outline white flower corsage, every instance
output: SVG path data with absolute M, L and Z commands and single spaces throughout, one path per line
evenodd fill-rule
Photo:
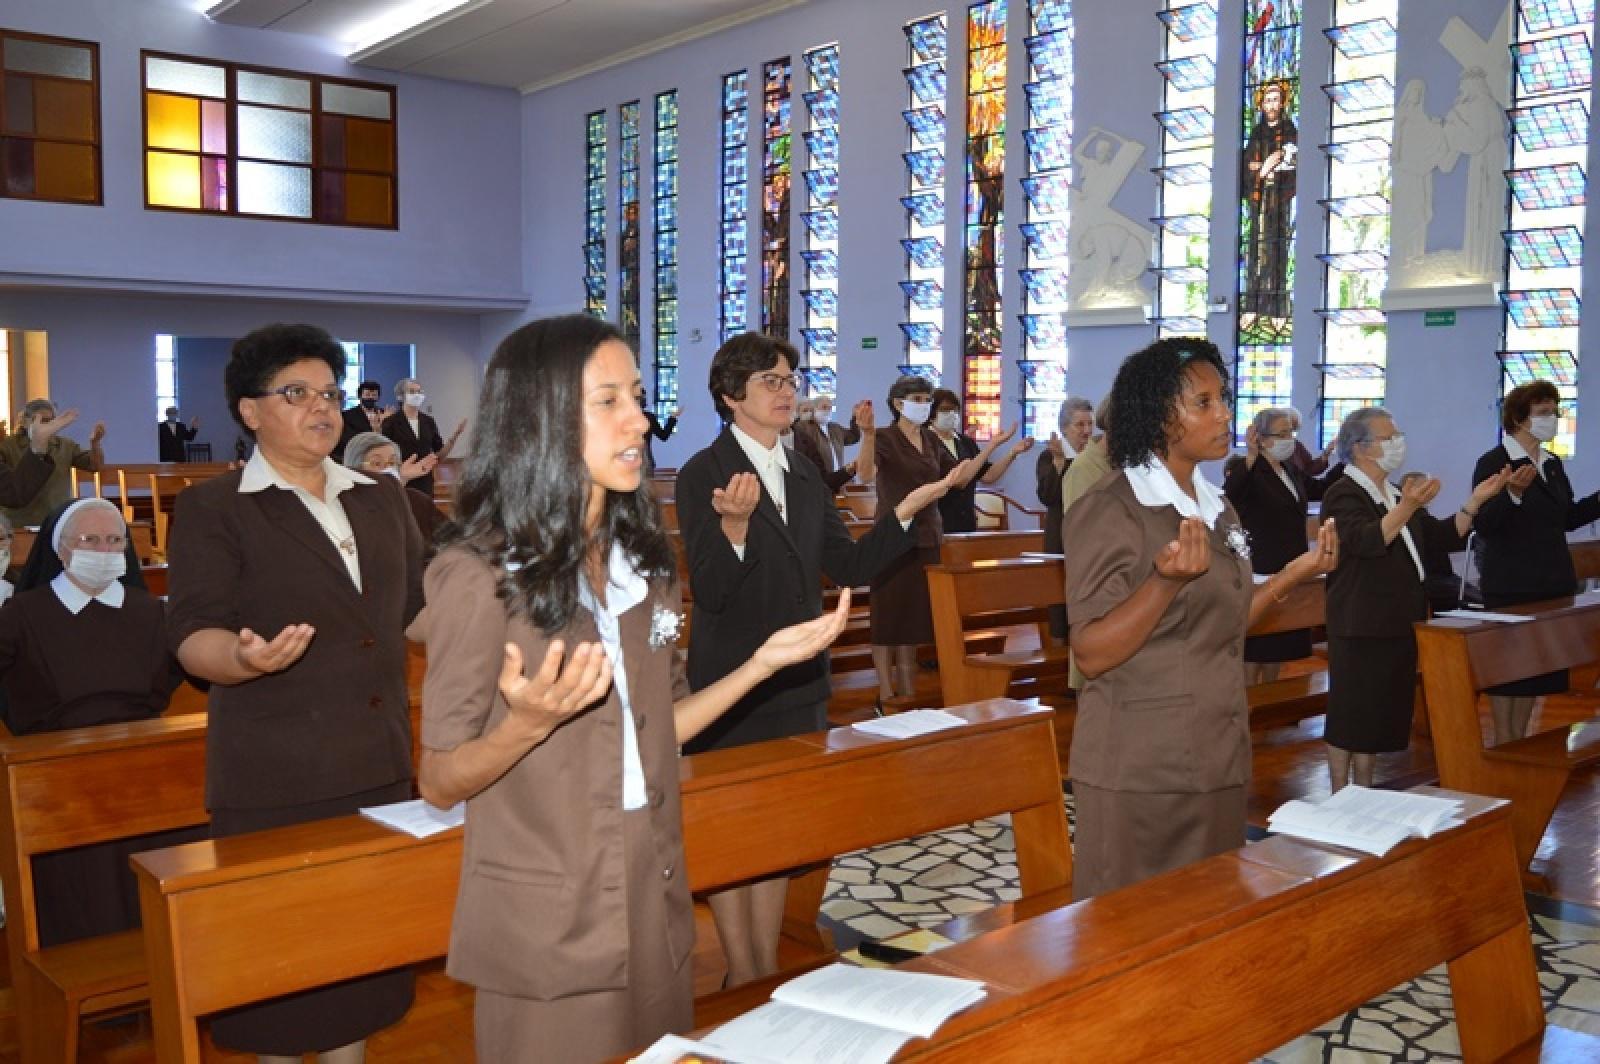
M 676 645 L 682 625 L 682 615 L 676 612 L 657 605 L 652 615 L 649 643 L 653 649 Z
M 1228 548 L 1237 556 L 1244 559 L 1250 558 L 1251 550 L 1248 532 L 1239 525 L 1228 526 L 1225 534 L 1225 538 Z

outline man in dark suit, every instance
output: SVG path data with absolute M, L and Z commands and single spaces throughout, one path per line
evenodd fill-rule
M 645 438 L 646 474 L 653 472 L 655 465 L 652 440 L 667 441 L 675 431 L 680 413 L 679 408 L 675 407 L 670 411 L 664 425 L 658 418 L 654 410 L 649 403 L 649 397 L 647 393 L 643 398 L 644 412 L 648 425 Z
M 380 408 L 379 403 L 381 388 L 377 381 L 363 380 L 358 388 L 358 403 L 342 412 L 341 436 L 333 452 L 335 460 L 341 460 L 347 446 L 354 437 L 364 432 L 381 432 L 383 421 L 393 412 L 392 408 Z
M 192 418 L 186 425 L 181 421 L 178 408 L 173 405 L 165 409 L 165 420 L 158 425 L 158 446 L 159 460 L 164 463 L 176 463 L 186 461 L 186 445 L 197 436 L 199 417 Z
M 842 426 L 832 421 L 835 399 L 831 394 L 816 397 L 814 421 L 830 444 L 832 468 L 841 468 L 847 464 L 844 452 L 845 447 L 854 445 L 862 441 L 862 431 L 858 421 L 858 413 L 861 404 L 857 403 L 848 426 Z
M 446 459 L 466 427 L 467 420 L 462 418 L 447 441 L 443 438 L 433 417 L 423 411 L 426 396 L 419 382 L 411 378 L 403 378 L 396 384 L 395 395 L 400 404 L 398 409 L 383 420 L 379 431 L 400 447 L 402 462 L 412 458 L 427 459 L 431 457 L 435 464 Z M 409 486 L 433 498 L 434 481 L 430 468 L 428 473 L 410 482 Z

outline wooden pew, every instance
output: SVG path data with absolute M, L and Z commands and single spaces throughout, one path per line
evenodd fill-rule
M 975 494 L 975 501 L 980 529 L 1010 530 L 1014 527 L 1020 529 L 1042 529 L 1045 510 L 1029 507 L 1001 492 L 987 489 L 979 488 Z M 1016 511 L 1016 516 L 1012 517 L 1012 511 Z M 1022 522 L 1014 526 L 1013 521 Z
M 940 563 L 944 565 L 963 565 L 978 561 L 1021 557 L 1028 552 L 1043 552 L 1043 531 L 1038 529 L 1017 529 L 946 534 L 940 542 Z
M 1528 869 L 1563 789 L 1575 770 L 1600 763 L 1600 721 L 1571 725 L 1493 747 L 1484 747 L 1477 697 L 1485 688 L 1565 668 L 1600 661 L 1600 598 L 1587 597 L 1503 608 L 1498 611 L 1533 616 L 1533 621 L 1511 624 L 1441 617 L 1416 626 L 1418 649 L 1436 763 L 1442 786 L 1510 799 L 1519 868 Z M 1542 885 L 1539 877 L 1528 874 L 1534 887 Z
M 1578 579 L 1583 582 L 1600 578 L 1600 541 L 1588 540 L 1569 543 L 1568 547 Z
M 1253 1059 L 1441 963 L 1447 964 L 1463 1056 L 1466 1061 L 1535 1060 L 1541 1045 L 1572 1054 L 1567 1059 L 1596 1059 L 1600 1040 L 1571 1031 L 1547 1030 L 1505 804 L 1459 794 L 1468 803 L 1467 823 L 1426 840 L 1411 840 L 1379 859 L 1281 837 L 1257 842 L 1085 903 L 1042 909 L 1024 902 L 966 920 L 976 936 L 899 967 L 905 970 L 982 980 L 989 992 L 977 1006 L 950 1019 L 931 1039 L 912 1041 L 894 1058 L 899 1061 L 1056 1060 L 1119 1062 Z
M 199 1018 L 213 1012 L 368 973 L 436 958 L 446 951 L 462 851 L 460 829 L 420 841 L 355 816 L 141 854 L 134 859 L 141 890 L 158 1060 L 187 1063 L 200 1061 Z M 958 709 L 970 726 L 903 741 L 877 739 L 845 729 L 697 755 L 683 760 L 684 870 L 696 894 L 813 865 L 837 854 L 1005 812 L 1011 812 L 1024 894 L 1057 896 L 1071 881 L 1071 861 L 1049 710 L 1001 700 Z M 797 880 L 791 911 L 809 906 L 812 922 L 824 872 Z

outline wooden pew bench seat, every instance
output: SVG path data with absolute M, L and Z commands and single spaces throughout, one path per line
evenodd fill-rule
M 1579 768 L 1600 764 L 1600 722 L 1590 722 L 1533 734 L 1525 738 L 1484 749 L 1484 757 L 1489 760 L 1538 767 L 1546 767 L 1569 773 Z
M 1273 681 L 1250 685 L 1246 688 L 1251 728 L 1262 730 L 1297 724 L 1303 720 L 1323 714 L 1326 710 L 1328 691 L 1328 674 L 1325 668 L 1301 675 L 1282 678 Z

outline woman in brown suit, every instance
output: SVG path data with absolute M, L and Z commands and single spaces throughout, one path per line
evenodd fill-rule
M 467 800 L 466 844 L 447 971 L 478 988 L 475 1021 L 478 1057 L 485 1062 L 586 1062 L 611 1057 L 693 1025 L 691 971 L 694 925 L 682 862 L 677 749 L 760 683 L 790 665 L 814 658 L 844 627 L 849 595 L 836 611 L 774 633 L 738 669 L 689 695 L 676 645 L 681 611 L 673 554 L 643 474 L 645 419 L 635 358 L 615 328 L 584 314 L 535 322 L 507 336 L 491 359 L 479 405 L 478 436 L 458 491 L 459 530 L 427 570 L 429 609 L 416 628 L 430 648 L 423 700 L 422 794 L 438 807 Z
M 1296 558 L 1260 585 L 1252 585 L 1248 541 L 1230 504 L 1199 472 L 1199 463 L 1224 458 L 1232 445 L 1232 406 L 1225 365 L 1215 346 L 1200 339 L 1165 339 L 1127 358 L 1118 372 L 1111 398 L 1109 456 L 1124 473 L 1103 479 L 1068 510 L 1064 533 L 1071 644 L 1087 683 L 1079 692 L 1070 766 L 1077 811 L 1075 895 L 1084 899 L 1244 844 L 1245 802 L 1251 750 L 1241 655 L 1247 625 L 1288 589 L 1331 569 L 1337 558 L 1332 526 L 1323 526 L 1315 549 Z
M 245 467 L 181 492 L 171 527 L 169 637 L 185 670 L 210 682 L 206 788 L 214 836 L 226 836 L 343 814 L 411 797 L 411 742 L 406 685 L 404 628 L 421 607 L 421 542 L 397 482 L 349 471 L 328 458 L 340 434 L 344 351 L 325 331 L 311 326 L 273 325 L 236 341 L 224 374 L 229 407 L 258 447 Z M 219 1016 L 211 1027 L 217 1043 L 274 1061 L 317 1051 L 326 1062 L 359 1062 L 368 1034 L 401 1018 L 412 1000 L 412 975 L 406 970 L 353 981 Z

